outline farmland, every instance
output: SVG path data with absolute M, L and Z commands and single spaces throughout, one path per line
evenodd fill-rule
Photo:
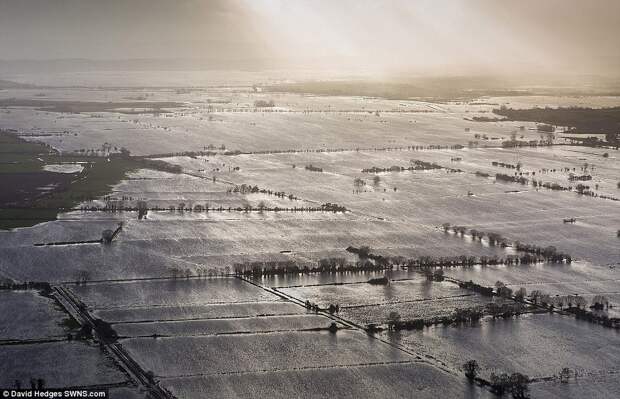
M 515 110 L 546 106 L 600 109 L 620 105 L 618 96 L 529 96 L 500 91 L 442 93 L 451 98 L 424 98 L 387 86 L 385 98 L 367 96 L 372 84 L 359 93 L 325 91 L 323 86 L 283 85 L 265 76 L 249 73 L 212 74 L 201 87 L 135 86 L 138 78 L 130 73 L 75 76 L 84 86 L 11 87 L 0 91 L 0 178 L 3 182 L 0 241 L 0 386 L 28 385 L 31 378 L 43 378 L 49 387 L 103 386 L 115 397 L 305 397 L 448 397 L 493 398 L 492 373 L 526 373 L 531 397 L 615 398 L 618 391 L 618 310 L 620 306 L 620 161 L 620 151 L 610 146 L 589 147 L 565 140 L 564 125 L 551 132 L 538 131 L 539 117 L 505 120 L 491 111 L 502 106 Z M 477 360 L 480 379 L 469 382 L 461 367 L 466 360 Z M 540 302 L 565 297 L 567 304 Z M 172 72 L 161 81 L 182 79 Z M 119 232 L 106 242 L 103 238 L 116 228 Z M 569 378 L 558 377 L 566 367 Z M 61 355 L 64 366 L 54 367 Z M 121 87 L 109 81 L 131 83 Z

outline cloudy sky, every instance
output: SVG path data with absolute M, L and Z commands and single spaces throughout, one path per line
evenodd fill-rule
M 360 67 L 379 70 L 444 71 L 465 72 L 474 68 L 513 72 L 522 70 L 602 73 L 615 70 L 620 64 L 620 0 L 408 0 L 48 0 L 0 0 L 0 60 L 34 60 L 76 58 L 99 59 L 185 59 L 226 61 L 235 60 L 269 60 L 277 65 L 337 68 Z

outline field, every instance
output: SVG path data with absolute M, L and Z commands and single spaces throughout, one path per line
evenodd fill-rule
M 412 383 L 423 398 L 434 394 L 439 388 L 436 382 L 449 383 L 454 393 L 468 392 L 463 380 L 424 362 L 412 355 L 321 314 L 310 312 L 265 290 L 237 278 L 192 279 L 89 283 L 85 285 L 66 285 L 93 314 L 111 323 L 123 348 L 144 370 L 151 371 L 164 387 L 180 398 L 206 392 L 221 397 L 261 393 L 276 397 L 295 393 L 306 396 L 319 395 L 322 391 L 310 391 L 307 384 L 299 385 L 299 381 L 309 378 L 316 383 L 334 381 L 346 397 L 362 393 L 366 388 L 348 383 L 368 375 L 365 384 L 378 385 L 373 396 L 386 389 L 401 394 Z M 400 376 L 409 376 L 413 382 L 397 382 Z M 175 305 L 165 303 L 166 298 L 177 298 Z M 230 385 L 232 377 L 245 383 Z M 337 326 L 337 332 L 327 331 L 332 324 Z M 484 395 L 482 391 L 472 388 L 474 392 Z
M 410 397 L 414 393 L 416 398 L 434 398 L 438 395 L 471 398 L 491 398 L 491 394 L 472 385 L 464 391 L 457 380 L 445 373 L 440 374 L 428 366 L 420 363 L 398 364 L 346 367 L 335 367 L 316 369 L 281 371 L 268 373 L 258 372 L 229 375 L 217 375 L 201 377 L 171 378 L 165 380 L 166 386 L 179 398 L 193 398 L 198 391 L 210 397 L 226 398 L 249 397 L 257 397 L 288 398 L 292 397 L 321 398 L 332 396 L 343 398 L 382 398 L 386 396 L 395 397 Z M 279 387 L 275 391 L 272 387 Z
M 97 283 L 72 287 L 71 290 L 78 295 L 85 304 L 95 308 L 116 308 L 145 307 L 150 306 L 154 307 L 175 305 L 181 306 L 207 304 L 240 303 L 255 301 L 274 300 L 278 298 L 263 291 L 238 279 L 232 278 L 219 278 L 217 279 L 158 280 L 133 282 L 111 283 Z M 174 297 L 174 303 L 168 302 Z
M 527 315 L 507 320 L 497 320 L 485 319 L 478 325 L 460 328 L 448 327 L 433 327 L 423 331 L 403 332 L 391 335 L 389 339 L 403 344 L 418 352 L 430 354 L 445 361 L 454 367 L 458 367 L 468 359 L 476 359 L 482 369 L 481 373 L 488 376 L 492 372 L 520 372 L 532 377 L 550 377 L 556 375 L 565 367 L 578 371 L 579 376 L 606 374 L 612 375 L 618 373 L 618 334 L 614 331 L 564 316 L 542 314 L 540 315 Z
M 31 340 L 64 337 L 69 330 L 62 325 L 63 320 L 68 316 L 50 299 L 40 295 L 34 291 L 0 291 L 0 341 L 23 340 Z
M 538 119 L 482 122 L 472 118 L 500 118 L 491 111 L 503 105 L 517 110 L 541 106 L 618 107 L 620 97 L 528 96 L 500 92 L 468 93 L 431 101 L 395 95 L 377 97 L 257 90 L 283 82 L 268 75 L 240 72 L 193 76 L 205 85 L 176 88 L 177 72 L 159 78 L 171 86 L 139 85 L 141 76 L 100 72 L 96 87 L 90 75 L 62 76 L 44 86 L 0 89 L 0 182 L 5 189 L 0 199 L 0 273 L 0 387 L 43 377 L 49 386 L 104 386 L 116 397 L 144 397 L 149 390 L 170 398 L 303 397 L 384 398 L 495 397 L 485 384 L 469 384 L 460 368 L 467 359 L 477 360 L 482 380 L 497 372 L 528 374 L 531 398 L 618 397 L 618 331 L 548 309 L 526 314 L 493 318 L 488 310 L 495 305 L 517 306 L 514 298 L 484 295 L 457 283 L 467 281 L 493 288 L 498 281 L 513 289 L 584 297 L 587 311 L 596 296 L 605 296 L 612 306 L 595 314 L 618 318 L 620 306 L 620 188 L 620 151 L 572 144 L 565 140 L 564 125 L 549 134 L 537 130 Z M 524 255 L 517 242 L 569 254 L 572 262 L 539 261 L 531 264 L 481 264 L 483 259 L 505 260 Z M 442 267 L 445 279 L 428 276 L 420 268 L 402 266 L 422 260 L 473 259 L 473 266 Z M 479 321 L 457 323 L 449 320 L 458 310 L 487 308 Z M 388 321 L 396 314 L 403 322 L 421 318 L 430 324 L 415 330 L 400 330 Z M 312 268 L 330 263 L 343 264 L 347 271 L 283 272 L 284 267 Z M 51 297 L 17 285 L 26 282 L 51 283 Z M 565 367 L 579 376 L 561 384 L 556 376 Z M 105 231 L 123 227 L 110 243 L 99 242 Z M 506 246 L 491 244 L 492 232 L 505 238 Z M 272 100 L 274 107 L 256 107 L 255 102 Z M 587 196 L 577 193 L 579 183 L 589 186 Z M 474 238 L 472 229 L 486 233 L 484 240 Z M 510 147 L 517 140 L 534 143 L 521 147 Z M 80 336 L 90 325 L 97 334 Z M 386 277 L 385 285 L 368 283 Z M 53 87 L 69 80 L 72 87 Z
M 80 325 L 53 299 L 32 290 L 0 290 L 1 317 L 0 332 L 0 387 L 6 388 L 13 387 L 18 383 L 24 388 L 30 387 L 31 380 L 41 380 L 45 387 L 54 388 L 114 388 L 134 392 L 129 377 L 111 358 L 92 342 L 69 339 L 77 334 Z
M 328 318 L 322 316 L 309 314 L 311 315 L 295 315 L 262 317 L 258 318 L 247 316 L 240 318 L 210 319 L 202 320 L 170 321 L 160 322 L 116 324 L 115 329 L 122 337 L 147 337 L 155 334 L 159 336 L 194 335 L 209 335 L 229 333 L 262 333 L 278 331 L 297 330 L 327 329 L 331 322 Z
M 15 380 L 21 380 L 24 386 L 28 386 L 31 378 L 43 378 L 50 388 L 117 385 L 122 385 L 127 382 L 127 377 L 120 371 L 112 361 L 104 357 L 96 347 L 81 343 L 44 343 L 32 345 L 0 346 L 0 357 L 5 360 L 0 363 L 0 384 L 4 387 L 12 387 Z M 58 359 L 63 359 L 63 367 L 57 367 Z M 38 359 L 34 363 L 32 359 Z

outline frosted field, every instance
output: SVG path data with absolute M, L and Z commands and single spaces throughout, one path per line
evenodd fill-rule
M 124 383 L 128 381 L 128 377 L 121 372 L 114 363 L 103 355 L 97 346 L 75 341 L 73 342 L 64 342 L 44 343 L 32 345 L 4 345 L 0 347 L 0 387 L 11 387 L 16 379 L 21 380 L 24 387 L 29 387 L 30 378 L 43 378 L 46 382 L 45 386 L 51 388 L 77 387 Z
M 487 317 L 475 325 L 466 327 L 433 327 L 419 331 L 403 331 L 393 334 L 385 334 L 391 341 L 403 344 L 417 352 L 429 354 L 450 364 L 456 368 L 469 359 L 475 359 L 482 366 L 481 374 L 487 376 L 492 372 L 520 372 L 532 377 L 546 377 L 556 375 L 562 368 L 567 367 L 578 371 L 580 376 L 617 373 L 619 369 L 618 359 L 620 337 L 616 331 L 566 316 L 543 314 L 528 314 L 517 318 L 492 320 Z
M 64 338 L 68 330 L 61 325 L 63 319 L 68 318 L 67 314 L 60 310 L 53 300 L 39 295 L 36 291 L 6 291 L 2 290 L 0 293 L 0 341 L 54 338 Z

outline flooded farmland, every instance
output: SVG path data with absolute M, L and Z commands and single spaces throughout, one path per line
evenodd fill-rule
M 421 0 L 380 2 L 160 0 L 122 2 L 25 0 L 0 3 L 0 397 L 91 397 L 115 399 L 318 399 L 322 398 L 611 399 L 620 397 L 620 63 L 616 56 L 620 6 L 607 0 L 591 4 L 554 0 L 492 3 L 476 0 L 446 4 Z

